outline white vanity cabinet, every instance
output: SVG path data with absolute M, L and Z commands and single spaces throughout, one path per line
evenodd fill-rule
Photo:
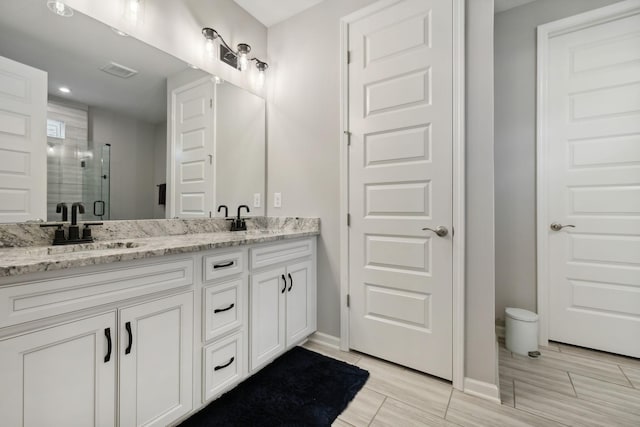
M 203 319 L 202 324 L 203 334 L 202 364 L 203 402 L 208 402 L 236 385 L 247 376 L 248 366 L 247 353 L 248 345 L 247 341 L 248 271 L 246 267 L 247 248 L 206 255 L 203 260 L 204 271 L 203 278 L 202 301 Z
M 156 260 L 89 269 L 60 272 L 51 277 L 41 274 L 19 283 L 0 287 L 0 379 L 0 424 L 8 426 L 166 426 L 193 410 L 193 348 L 194 324 L 193 259 L 172 257 L 161 263 Z
M 8 426 L 40 427 L 45 426 L 115 426 L 116 407 L 115 402 L 117 344 L 116 312 L 109 312 L 104 314 L 54 326 L 0 341 L 0 403 L 1 425 Z
M 251 341 L 251 370 L 254 371 L 262 367 L 289 348 L 299 343 L 316 330 L 316 303 L 315 238 L 256 247 L 251 249 L 251 276 L 250 287 L 251 325 L 250 329 Z
M 165 426 L 191 411 L 193 404 L 192 392 L 193 328 L 193 291 L 151 301 L 121 309 L 119 315 L 119 426 Z
M 0 278 L 0 425 L 33 427 L 50 426 L 165 426 L 179 423 L 291 347 L 301 342 L 316 330 L 316 237 L 302 237 L 273 243 L 237 246 L 133 261 Z

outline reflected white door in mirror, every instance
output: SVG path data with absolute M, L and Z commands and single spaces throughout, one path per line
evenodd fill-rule
M 0 112 L 0 222 L 19 222 L 42 219 L 46 219 L 46 167 L 46 136 L 45 129 L 47 93 L 47 73 L 0 56 L 0 97 L 2 104 Z

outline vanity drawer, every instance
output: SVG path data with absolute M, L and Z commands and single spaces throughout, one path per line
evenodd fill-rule
M 204 274 L 203 277 L 205 282 L 237 274 L 242 273 L 244 268 L 244 251 L 236 251 L 222 254 L 206 256 L 203 257 Z
M 206 401 L 216 396 L 225 390 L 241 381 L 246 376 L 246 362 L 244 352 L 244 332 L 239 332 L 203 348 L 203 361 L 204 379 L 203 400 Z
M 303 239 L 290 242 L 258 247 L 251 250 L 251 268 L 256 269 L 268 266 L 311 255 L 313 252 L 313 243 L 311 239 Z
M 193 284 L 193 259 L 184 259 L 150 263 L 123 267 L 91 273 L 70 275 L 51 279 L 18 283 L 14 285 L 0 287 L 0 327 L 4 327 L 72 312 L 154 293 L 186 286 Z
M 203 293 L 204 309 L 203 313 L 204 319 L 204 341 L 208 341 L 234 329 L 243 325 L 243 305 L 244 279 L 237 279 L 232 281 L 203 288 Z

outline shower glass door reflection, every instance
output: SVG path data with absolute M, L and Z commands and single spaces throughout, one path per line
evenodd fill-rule
M 110 167 L 111 147 L 109 143 L 95 147 L 81 162 L 83 174 L 83 190 L 82 199 L 85 206 L 85 213 L 81 218 L 86 221 L 99 220 L 106 220 L 110 219 Z

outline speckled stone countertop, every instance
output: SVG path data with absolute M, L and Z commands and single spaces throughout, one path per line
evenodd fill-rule
M 9 277 L 32 273 L 142 259 L 160 256 L 194 252 L 218 248 L 270 242 L 287 239 L 306 237 L 320 234 L 319 218 L 255 218 L 248 221 L 248 230 L 240 232 L 228 232 L 228 222 L 219 219 L 205 220 L 162 220 L 110 221 L 104 224 L 108 225 L 100 232 L 96 226 L 95 243 L 63 246 L 46 246 L 41 243 L 50 244 L 50 229 L 41 229 L 38 224 L 20 224 L 0 225 L 0 277 Z M 25 242 L 32 243 L 28 247 Z

